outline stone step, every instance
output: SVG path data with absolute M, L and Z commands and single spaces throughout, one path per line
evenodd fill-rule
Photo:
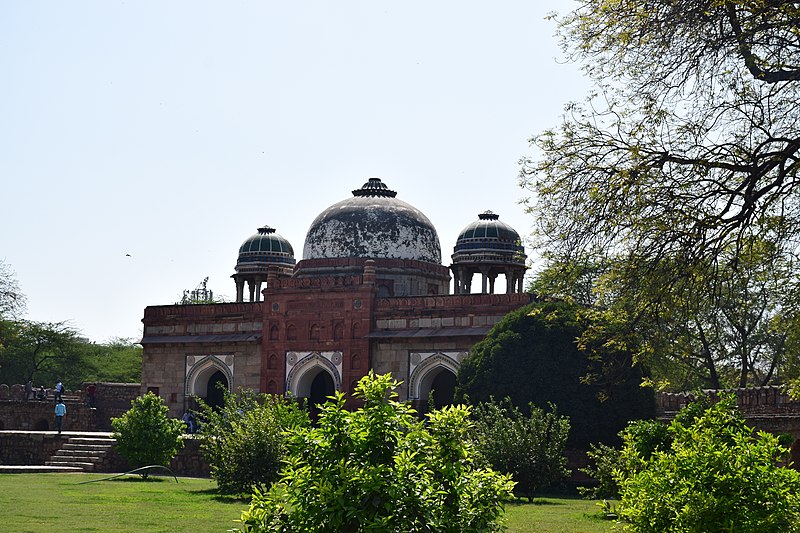
M 57 461 L 80 462 L 87 462 L 96 463 L 102 460 L 103 456 L 99 455 L 95 456 L 75 455 L 68 455 L 57 453 L 51 457 L 51 461 Z
M 112 444 L 85 444 L 73 442 L 71 438 L 61 449 L 64 450 L 94 450 L 105 451 L 109 450 L 115 446 Z
M 27 465 L 0 465 L 0 474 L 29 473 L 58 473 L 81 472 L 85 471 L 81 467 L 65 466 Z
M 95 444 L 93 443 L 101 444 L 112 444 L 116 443 L 116 440 L 110 437 L 69 437 L 69 441 L 75 443 Z
M 95 467 L 95 464 L 91 462 L 69 461 L 64 461 L 53 460 L 45 462 L 45 466 L 72 467 L 84 471 L 93 471 Z
M 62 457 L 83 456 L 102 457 L 106 454 L 106 450 L 94 450 L 72 449 L 66 449 L 62 448 L 62 449 L 56 451 L 54 455 Z

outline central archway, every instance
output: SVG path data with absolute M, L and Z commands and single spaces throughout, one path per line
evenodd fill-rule
M 430 383 L 429 395 L 433 398 L 433 404 L 436 409 L 440 409 L 453 403 L 456 383 L 456 376 L 453 372 L 446 368 L 440 368 Z
M 224 391 L 229 389 L 229 384 L 227 378 L 223 372 L 219 370 L 212 374 L 209 378 L 206 390 L 205 403 L 210 407 L 217 409 L 221 408 L 224 404 Z
M 321 409 L 321 405 L 324 404 L 328 397 L 333 395 L 336 390 L 333 379 L 328 372 L 324 370 L 320 370 L 314 377 L 309 387 L 308 404 L 309 411 L 313 419 L 317 418 Z

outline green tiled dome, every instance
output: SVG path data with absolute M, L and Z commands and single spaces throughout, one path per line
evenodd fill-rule
M 459 234 L 452 258 L 454 263 L 493 261 L 524 264 L 526 258 L 519 234 L 509 225 L 499 220 L 499 216 L 491 211 L 487 211 L 479 215 L 479 219 L 465 227 Z
M 294 253 L 291 244 L 283 237 L 276 233 L 274 229 L 268 226 L 258 227 L 258 232 L 247 239 L 240 247 L 236 269 L 237 273 L 248 271 L 266 270 L 272 263 L 282 268 L 292 268 L 295 263 Z

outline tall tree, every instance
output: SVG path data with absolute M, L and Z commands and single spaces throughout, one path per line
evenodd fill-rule
M 0 320 L 16 318 L 24 311 L 26 302 L 24 294 L 20 290 L 15 274 L 9 265 L 0 258 Z
M 53 384 L 60 378 L 69 389 L 80 385 L 82 375 L 81 362 L 86 343 L 79 338 L 76 330 L 65 323 L 44 323 L 28 321 L 6 322 L 8 327 L 7 344 L 0 356 L 0 383 L 24 383 L 29 379 L 35 379 L 40 383 Z
M 605 267 L 593 283 L 594 298 L 626 326 L 618 330 L 652 339 L 677 338 L 705 382 L 722 384 L 713 374 L 734 365 L 736 377 L 723 384 L 745 385 L 777 376 L 783 354 L 762 358 L 757 352 L 787 336 L 780 328 L 797 322 L 797 253 L 800 228 L 800 3 L 780 0 L 655 0 L 651 2 L 584 0 L 576 10 L 558 20 L 562 45 L 570 57 L 582 62 L 596 89 L 584 104 L 569 104 L 563 124 L 532 139 L 541 154 L 522 163 L 521 184 L 536 194 L 528 207 L 539 219 L 539 238 L 551 271 L 558 272 L 601 259 Z M 640 356 L 664 354 L 642 342 Z

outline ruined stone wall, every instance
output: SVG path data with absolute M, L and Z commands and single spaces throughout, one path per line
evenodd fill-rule
M 7 465 L 44 465 L 69 440 L 63 436 L 59 437 L 51 432 L 11 431 L 0 431 L 0 464 Z M 197 477 L 209 477 L 210 468 L 200 453 L 200 440 L 188 435 L 184 441 L 184 446 L 168 467 L 178 476 Z M 113 473 L 120 473 L 132 470 L 127 461 L 113 448 L 96 466 L 96 472 Z
M 0 400 L 0 429 L 11 430 L 46 431 L 55 429 L 54 401 L 50 400 L 43 401 Z M 67 408 L 67 414 L 63 421 L 62 431 L 93 431 L 97 429 L 97 413 L 84 404 L 68 400 L 64 402 Z
M 778 434 L 783 433 L 789 433 L 800 440 L 800 401 L 792 399 L 781 387 L 773 386 L 766 386 L 722 391 L 712 390 L 702 391 L 710 395 L 712 399 L 717 399 L 720 393 L 726 392 L 735 394 L 738 407 L 748 423 L 756 429 Z M 671 420 L 679 410 L 695 399 L 694 395 L 690 393 L 657 393 L 656 397 L 658 417 L 663 420 Z
M 96 384 L 95 404 L 97 413 L 96 420 L 96 426 L 91 430 L 112 431 L 111 419 L 120 416 L 131 408 L 131 402 L 140 394 L 141 384 L 113 383 L 99 383 Z
M 0 464 L 7 465 L 43 465 L 67 440 L 63 438 L 58 438 L 54 433 L 0 430 Z

